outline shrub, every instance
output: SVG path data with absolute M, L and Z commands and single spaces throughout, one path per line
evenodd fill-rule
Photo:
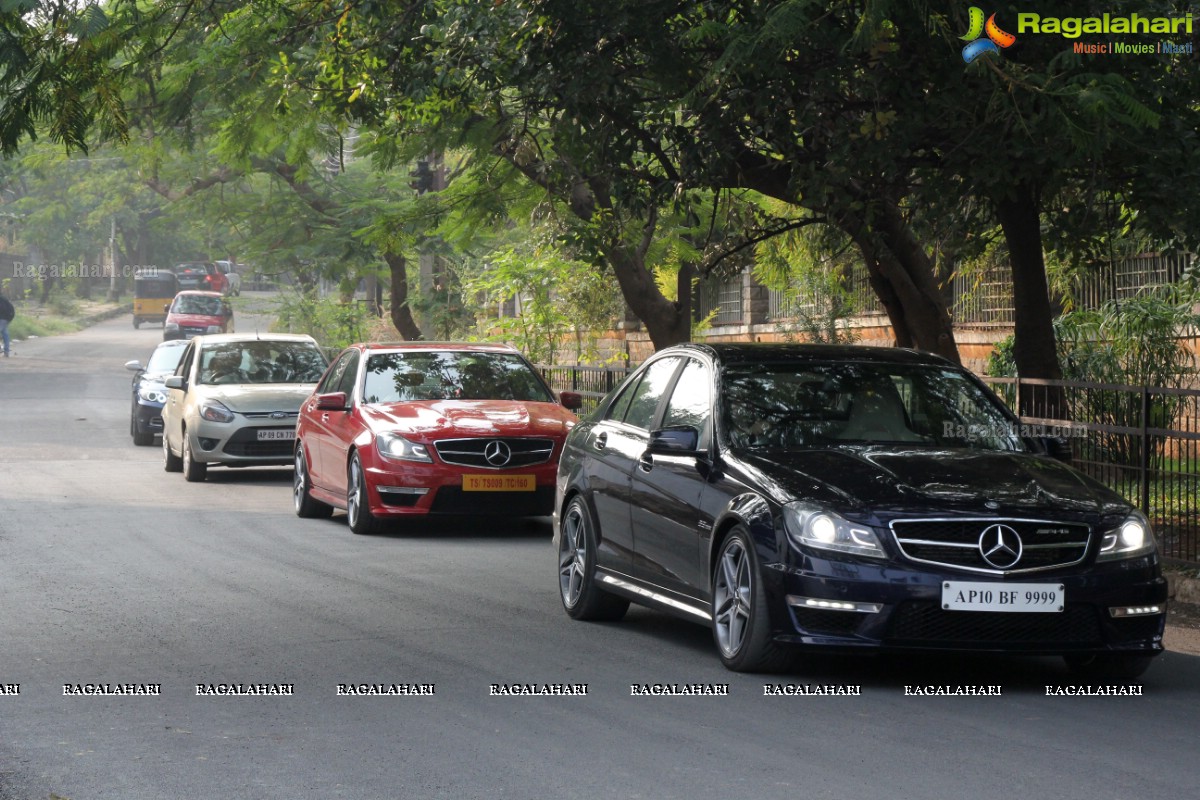
M 314 290 L 295 292 L 286 292 L 280 295 L 277 307 L 277 320 L 274 328 L 280 332 L 301 333 L 311 335 L 324 347 L 339 350 L 349 344 L 366 340 L 368 328 L 375 322 L 375 318 L 370 314 L 365 303 L 354 301 L 346 302 L 334 297 L 321 298 L 317 296 Z
M 1189 384 L 1197 373 L 1193 355 L 1180 338 L 1200 323 L 1200 317 L 1192 310 L 1196 301 L 1196 290 L 1183 286 L 1161 287 L 1128 299 L 1107 301 L 1099 309 L 1078 311 L 1063 315 L 1055 321 L 1057 352 L 1064 379 L 1072 381 L 1169 388 L 1177 388 Z M 1141 396 L 1130 392 L 1101 391 L 1097 392 L 1067 392 L 1071 417 L 1078 421 L 1115 427 L 1138 428 L 1143 424 Z M 1096 434 L 1091 444 L 1093 458 L 1132 467 L 1140 462 L 1139 435 L 1107 432 Z M 1151 394 L 1147 426 L 1167 429 L 1176 423 L 1183 399 L 1174 395 Z M 997 344 L 986 369 L 989 376 L 1016 376 L 1012 336 Z M 1151 456 L 1160 454 L 1161 438 L 1150 437 Z

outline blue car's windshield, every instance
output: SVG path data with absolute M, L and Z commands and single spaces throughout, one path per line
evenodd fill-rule
M 187 344 L 186 340 L 176 340 L 159 345 L 154 351 L 146 368 L 147 372 L 155 373 L 172 372 L 176 369 Z
M 729 366 L 722 375 L 723 420 L 731 442 L 735 447 L 786 448 L 872 443 L 1010 451 L 1026 450 L 1025 444 L 997 401 L 965 373 L 954 368 L 857 362 L 821 363 L 801 362 Z

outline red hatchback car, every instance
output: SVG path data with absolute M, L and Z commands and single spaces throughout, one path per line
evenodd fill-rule
M 188 290 L 179 292 L 167 309 L 167 316 L 164 323 L 163 340 L 189 339 L 197 335 L 234 332 L 233 309 L 229 302 L 216 292 Z
M 575 425 L 581 396 L 565 391 L 558 400 L 536 370 L 513 348 L 501 345 L 416 342 L 399 344 L 356 344 L 343 351 L 331 364 L 311 397 L 302 405 L 296 431 L 294 498 L 296 513 L 302 517 L 328 517 L 335 508 L 345 509 L 352 532 L 375 533 L 388 518 L 434 514 L 529 516 L 552 513 L 557 465 L 567 432 Z

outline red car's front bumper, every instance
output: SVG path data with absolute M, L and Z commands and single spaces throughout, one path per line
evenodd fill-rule
M 495 470 L 474 469 L 441 463 L 431 464 L 408 462 L 398 464 L 378 459 L 384 463 L 364 464 L 369 507 L 372 514 L 382 518 L 407 515 L 444 514 L 524 516 L 549 515 L 553 509 L 557 460 L 534 466 Z

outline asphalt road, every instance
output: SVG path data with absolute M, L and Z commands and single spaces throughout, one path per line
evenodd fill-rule
M 1047 697 L 1046 686 L 1072 683 L 1058 661 L 951 658 L 813 659 L 802 672 L 776 677 L 735 675 L 722 669 L 706 629 L 636 608 L 622 624 L 572 623 L 560 609 L 548 521 L 423 525 L 377 537 L 352 536 L 340 515 L 329 521 L 299 520 L 291 511 L 290 473 L 283 470 L 213 471 L 199 486 L 162 470 L 160 449 L 133 447 L 128 435 L 129 379 L 123 361 L 146 357 L 160 336 L 156 328 L 134 331 L 123 317 L 74 335 L 22 343 L 0 373 L 0 685 L 20 683 L 20 695 L 0 695 L 0 800 L 218 798 L 753 798 L 1086 800 L 1180 798 L 1197 785 L 1196 720 L 1200 707 L 1200 657 L 1167 652 L 1143 679 L 1141 697 Z M 728 684 L 728 696 L 632 697 L 631 684 Z M 220 683 L 293 684 L 293 696 L 197 696 L 196 685 Z M 490 685 L 586 683 L 587 696 L 490 696 Z M 160 696 L 64 696 L 64 684 L 161 684 Z M 830 684 L 860 688 L 859 696 L 767 697 L 763 683 Z M 432 696 L 337 696 L 340 684 L 434 684 Z M 909 696 L 905 686 L 1001 686 L 1001 696 Z

